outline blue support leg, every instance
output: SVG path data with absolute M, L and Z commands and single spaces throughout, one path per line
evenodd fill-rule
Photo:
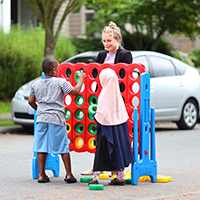
M 153 108 L 151 111 L 151 139 L 150 141 L 149 124 L 150 116 L 149 118 L 150 108 L 150 75 L 147 73 L 142 73 L 141 76 L 141 83 L 140 88 L 141 88 L 140 109 L 140 158 L 139 162 L 134 162 L 132 166 L 132 184 L 135 185 L 139 182 L 138 181 L 139 177 L 146 175 L 150 176 L 151 178 L 151 182 L 156 182 L 157 180 L 157 163 L 155 159 L 155 113 Z M 135 127 L 137 123 L 134 118 L 134 125 Z M 151 143 L 151 152 L 150 150 L 149 143 Z M 134 116 L 135 118 L 135 109 L 134 111 Z M 134 132 L 134 136 L 137 133 L 135 132 Z M 136 140 L 135 136 L 134 140 Z M 134 147 L 134 151 L 136 150 Z M 150 156 L 151 154 L 151 158 L 150 160 Z
M 53 172 L 54 177 L 58 177 L 59 175 L 60 169 L 60 165 L 59 158 L 58 154 L 47 154 L 46 161 L 45 170 L 52 170 Z M 32 175 L 33 179 L 38 179 L 39 175 L 39 170 L 37 157 L 37 153 L 35 151 L 34 154 L 32 161 Z M 35 136 L 36 124 L 36 120 L 37 116 L 36 115 L 36 111 L 34 111 L 34 134 Z M 42 74 L 42 78 L 45 78 L 45 76 L 43 72 Z

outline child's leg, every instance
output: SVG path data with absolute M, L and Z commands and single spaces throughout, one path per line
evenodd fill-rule
M 38 159 L 38 164 L 40 173 L 39 176 L 38 180 L 44 180 L 45 178 L 46 173 L 45 175 L 45 169 L 46 159 L 47 153 L 38 153 L 38 157 L 37 155 Z
M 124 179 L 123 169 L 119 170 L 117 170 L 117 179 Z
M 88 184 L 88 185 L 93 184 L 98 184 L 99 177 L 100 171 L 94 171 L 93 174 L 93 178 Z
M 98 181 L 99 179 L 100 171 L 96 171 L 94 172 L 93 173 L 93 179 L 94 181 Z
M 66 177 L 67 179 L 71 179 L 71 165 L 70 154 L 68 153 L 64 154 L 61 154 L 62 159 L 64 164 L 67 175 Z

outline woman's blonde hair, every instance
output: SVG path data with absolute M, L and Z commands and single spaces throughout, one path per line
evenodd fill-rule
M 102 34 L 108 34 L 112 35 L 114 39 L 118 39 L 118 38 L 120 39 L 119 44 L 121 47 L 122 45 L 122 38 L 120 29 L 115 23 L 111 21 L 109 24 L 109 26 L 105 26 L 103 30 L 102 29 Z

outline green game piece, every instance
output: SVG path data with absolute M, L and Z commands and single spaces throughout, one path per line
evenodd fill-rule
M 80 109 L 78 109 L 75 113 L 75 115 L 78 120 L 82 120 L 84 117 L 84 112 Z
M 93 104 L 97 104 L 98 100 L 98 98 L 94 95 L 92 95 L 90 96 L 88 101 L 90 105 Z
M 70 119 L 71 115 L 71 113 L 69 109 L 65 109 L 65 119 L 68 120 Z
M 88 116 L 91 121 L 95 121 L 92 115 L 88 114 Z
M 75 127 L 75 131 L 79 134 L 82 134 L 84 130 L 84 128 L 83 124 L 79 123 L 77 123 Z
M 97 105 L 96 104 L 92 104 L 88 107 L 88 111 L 89 115 L 93 116 L 95 113 L 97 109 Z
M 81 95 L 80 95 L 76 97 L 75 101 L 77 105 L 82 106 L 84 103 L 84 97 Z
M 80 71 L 76 71 L 75 74 L 75 80 L 77 84 L 79 80 L 79 77 L 76 75 L 82 73 Z
M 80 182 L 86 182 L 86 183 L 90 182 L 93 178 L 94 177 L 81 177 L 80 180 Z
M 93 135 L 97 134 L 96 133 L 96 126 L 97 128 L 96 124 L 92 123 L 91 123 L 88 128 L 89 133 Z
M 104 189 L 104 185 L 98 184 L 90 184 L 89 187 L 90 190 L 103 190 Z
M 125 184 L 131 184 L 131 179 L 127 178 L 125 178 Z

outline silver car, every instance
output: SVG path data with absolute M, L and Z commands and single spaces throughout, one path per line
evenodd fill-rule
M 146 71 L 150 73 L 150 101 L 151 107 L 155 107 L 155 122 L 175 122 L 179 129 L 193 129 L 197 122 L 199 118 L 200 98 L 200 79 L 198 70 L 176 59 L 166 55 L 160 53 L 148 51 L 132 51 L 133 61 L 135 63 L 141 63 L 146 66 Z M 14 123 L 22 125 L 23 127 L 32 126 L 34 122 L 33 111 L 28 104 L 28 98 L 31 85 L 39 78 L 37 78 L 22 86 L 16 93 L 13 99 L 12 98 L 11 109 L 12 119 Z M 77 55 L 63 62 L 64 63 L 69 62 L 76 63 L 80 62 L 89 63 L 94 62 L 98 52 L 86 52 Z

